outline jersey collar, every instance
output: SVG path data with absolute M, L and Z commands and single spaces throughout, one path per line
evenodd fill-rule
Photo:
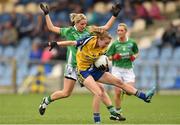
M 77 32 L 78 31 L 75 25 L 74 24 L 74 28 Z
M 126 41 L 125 41 L 126 43 L 129 39 L 129 38 L 126 34 Z M 121 42 L 119 37 L 116 39 Z

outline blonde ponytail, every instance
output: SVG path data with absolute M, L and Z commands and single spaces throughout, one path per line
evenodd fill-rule
M 89 32 L 93 34 L 93 32 L 104 32 L 104 29 L 100 27 L 94 26 L 90 26 L 89 28 Z
M 70 20 L 73 24 L 74 22 L 74 20 L 77 15 L 76 13 L 71 13 L 70 16 Z
M 71 13 L 70 15 L 70 19 L 71 23 L 75 24 L 84 19 L 86 20 L 87 19 L 85 15 L 81 13 Z
M 89 29 L 89 30 L 91 34 L 92 35 L 96 36 L 101 39 L 107 38 L 112 39 L 111 35 L 105 30 L 103 28 L 95 26 L 91 26 Z

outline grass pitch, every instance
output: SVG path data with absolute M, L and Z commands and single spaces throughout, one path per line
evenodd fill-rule
M 10 95 L 4 94 L 6 95 L 0 95 L 0 124 L 93 124 L 92 115 L 92 96 L 89 94 L 74 94 L 69 98 L 56 101 L 49 105 L 44 116 L 40 116 L 38 110 L 39 105 L 41 100 L 44 95 L 40 94 L 14 95 Z M 101 118 L 103 124 L 180 124 L 180 96 L 170 95 L 155 95 L 153 98 L 152 103 L 148 104 L 140 100 L 133 96 L 125 96 L 123 104 L 123 113 L 125 117 L 126 115 L 127 120 L 123 122 L 113 121 L 109 121 L 109 114 L 106 108 L 102 103 L 101 108 Z

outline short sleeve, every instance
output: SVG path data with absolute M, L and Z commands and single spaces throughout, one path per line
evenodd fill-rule
M 116 42 L 113 42 L 106 53 L 107 56 L 111 56 L 115 54 L 115 44 L 114 43 Z
M 68 32 L 70 28 L 60 28 L 60 32 L 59 33 L 60 35 L 65 37 L 66 36 L 68 35 Z
M 135 41 L 134 41 L 133 45 L 133 49 L 132 50 L 134 54 L 137 54 L 139 52 L 138 47 Z

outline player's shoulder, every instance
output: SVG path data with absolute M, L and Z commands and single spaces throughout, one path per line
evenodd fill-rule
M 71 26 L 67 27 L 64 27 L 60 28 L 60 34 L 66 38 L 68 38 L 69 40 L 70 36 L 71 38 L 74 32 L 73 31 L 73 27 Z
M 112 44 L 118 44 L 119 42 L 119 40 L 117 39 L 113 41 Z
M 89 41 L 95 38 L 95 36 L 86 36 L 86 37 L 78 39 L 77 42 L 81 43 L 79 44 L 86 43 L 91 42 Z
M 134 43 L 136 43 L 136 40 L 132 38 L 128 38 L 128 41 Z
M 92 27 L 93 26 L 86 26 L 85 29 L 90 30 Z
M 88 39 L 88 41 L 96 37 L 97 36 L 85 36 L 87 37 L 83 37 L 78 40 L 84 41 L 87 41 Z
M 66 27 L 62 27 L 61 30 L 72 31 L 74 30 L 74 27 L 70 26 Z

